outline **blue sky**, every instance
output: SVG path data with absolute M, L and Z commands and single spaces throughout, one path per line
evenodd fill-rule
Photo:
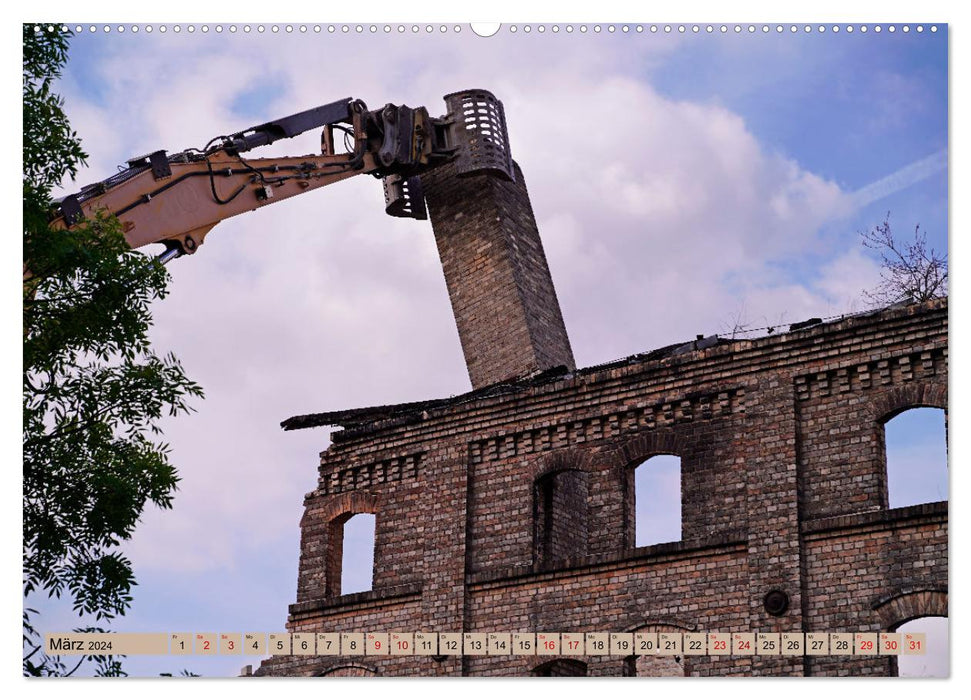
M 947 169 L 936 169 L 859 208 L 852 194 L 948 148 L 947 33 L 707 34 L 508 33 L 485 40 L 464 34 L 329 35 L 316 35 L 88 33 L 76 38 L 59 88 L 91 159 L 76 186 L 105 178 L 129 157 L 154 150 L 200 146 L 214 136 L 347 96 L 364 98 L 372 109 L 390 101 L 444 111 L 441 95 L 468 87 L 487 87 L 505 102 L 513 152 L 525 174 L 578 364 L 587 366 L 729 327 L 737 316 L 754 328 L 866 308 L 859 292 L 877 281 L 877 261 L 859 246 L 858 231 L 880 223 L 889 210 L 895 233 L 907 234 L 919 223 L 936 249 L 947 250 Z M 197 414 L 166 423 L 166 436 L 183 479 L 173 512 L 149 512 L 127 550 L 136 565 L 135 605 L 118 630 L 282 630 L 287 605 L 294 602 L 302 495 L 314 487 L 317 454 L 328 445 L 325 429 L 283 434 L 277 423 L 294 414 L 452 395 L 470 388 L 428 223 L 386 219 L 377 182 L 362 178 L 220 224 L 198 254 L 172 264 L 172 295 L 156 309 L 155 344 L 177 353 L 208 393 Z M 244 661 L 191 657 L 184 665 L 206 675 L 235 674 Z M 316 148 L 314 133 L 301 141 L 274 145 L 272 153 L 304 153 Z M 129 670 L 151 675 L 163 669 L 155 659 L 130 659 Z M 68 617 L 50 610 L 51 629 L 74 626 Z
M 803 167 L 853 191 L 947 147 L 947 42 L 945 34 L 846 33 L 770 32 L 739 36 L 734 34 L 699 37 L 685 43 L 660 70 L 647 72 L 660 92 L 673 98 L 722 104 L 745 119 L 746 125 L 766 148 L 778 150 L 795 158 Z M 912 228 L 919 222 L 939 249 L 946 249 L 946 207 L 940 207 L 940 198 L 946 196 L 946 171 L 884 201 L 872 203 L 849 220 L 861 229 L 880 221 L 889 208 L 895 220 Z M 829 232 L 834 236 L 847 228 L 842 221 Z
M 885 435 L 887 451 L 888 489 L 889 504 L 891 508 L 902 507 L 928 502 L 948 500 L 947 443 L 944 411 L 933 408 L 920 408 L 904 412 L 885 424 Z

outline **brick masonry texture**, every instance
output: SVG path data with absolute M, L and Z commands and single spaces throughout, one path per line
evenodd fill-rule
M 888 510 L 883 422 L 917 405 L 947 408 L 948 301 L 938 300 L 854 317 L 755 340 L 725 341 L 710 347 L 637 356 L 608 365 L 569 372 L 538 382 L 510 382 L 489 395 L 474 392 L 394 420 L 379 418 L 333 435 L 334 444 L 321 455 L 318 488 L 306 496 L 296 601 L 286 622 L 289 631 L 583 632 L 600 631 L 888 631 L 917 616 L 947 614 L 947 502 Z M 675 660 L 588 656 L 567 660 L 544 657 L 292 657 L 266 660 L 256 675 L 591 675 L 894 675 L 897 663 L 890 657 L 686 657 Z M 682 541 L 634 548 L 634 468 L 653 454 L 680 455 L 682 468 Z M 348 514 L 376 513 L 373 591 L 339 596 L 339 531 Z M 767 613 L 762 600 L 771 589 L 787 593 L 790 607 L 778 618 Z
M 474 389 L 531 372 L 563 365 L 573 370 L 575 363 L 520 166 L 514 164 L 515 182 L 508 182 L 492 175 L 454 176 L 455 163 L 446 163 L 421 178 L 463 351 Z

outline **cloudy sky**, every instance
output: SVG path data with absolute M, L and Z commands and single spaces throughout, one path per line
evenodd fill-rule
M 918 223 L 936 249 L 947 251 L 947 31 L 785 32 L 692 32 L 578 31 L 503 30 L 487 40 L 464 31 L 370 31 L 295 32 L 250 31 L 173 32 L 80 32 L 58 90 L 89 155 L 88 167 L 65 192 L 111 175 L 127 158 L 160 149 L 178 151 L 226 133 L 351 95 L 375 108 L 392 101 L 444 113 L 443 94 L 467 88 L 486 88 L 504 101 L 513 154 L 524 172 L 578 365 L 587 366 L 742 324 L 757 328 L 866 309 L 860 292 L 878 281 L 879 262 L 860 245 L 859 233 L 889 218 L 896 233 L 909 234 Z M 318 453 L 329 445 L 327 429 L 283 433 L 279 421 L 296 414 L 450 396 L 470 388 L 429 223 L 387 218 L 379 182 L 364 176 L 224 222 L 215 228 L 197 254 L 171 263 L 171 295 L 155 307 L 154 341 L 159 351 L 174 351 L 207 393 L 194 414 L 163 425 L 182 479 L 173 511 L 149 511 L 126 550 L 139 582 L 131 612 L 116 627 L 123 631 L 280 631 L 295 594 L 302 496 L 315 487 Z M 190 658 L 184 665 L 207 675 L 234 675 L 246 660 Z M 318 150 L 318 132 L 265 149 L 266 154 L 302 154 Z M 132 658 L 128 670 L 150 675 L 182 666 Z M 64 629 L 77 623 L 51 608 L 49 629 Z

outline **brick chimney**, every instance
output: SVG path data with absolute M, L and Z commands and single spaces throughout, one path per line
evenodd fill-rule
M 574 370 L 575 362 L 520 167 L 509 159 L 513 180 L 487 170 L 461 175 L 461 163 L 449 162 L 420 177 L 472 386 L 476 389 L 527 373 L 563 365 Z

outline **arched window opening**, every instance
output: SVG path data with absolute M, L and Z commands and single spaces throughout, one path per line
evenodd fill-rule
M 373 584 L 373 577 L 376 517 L 372 514 L 361 513 L 357 514 L 349 513 L 337 517 L 330 522 L 327 558 L 326 596 L 333 596 L 370 590 Z
M 902 654 L 896 657 L 897 667 L 897 675 L 901 677 L 921 677 L 940 678 L 949 676 L 949 626 L 947 617 L 921 617 L 909 621 L 899 626 L 895 631 L 901 634 L 902 645 L 906 633 L 924 634 L 926 646 L 924 655 Z
M 373 581 L 374 551 L 376 516 L 372 514 L 355 514 L 344 524 L 344 539 L 341 584 L 341 589 L 344 594 L 371 590 Z
M 534 668 L 531 673 L 532 676 L 541 677 L 583 677 L 587 675 L 587 665 L 583 662 L 573 659 L 555 659 L 544 663 Z
M 319 674 L 319 676 L 334 677 L 372 677 L 378 675 L 371 669 L 357 665 L 346 665 L 333 668 Z
M 587 551 L 588 530 L 587 503 L 588 492 L 586 474 L 578 470 L 565 470 L 547 474 L 537 479 L 534 490 L 535 532 L 535 550 L 537 563 L 547 563 L 585 555 Z
M 948 500 L 947 442 L 945 413 L 943 409 L 922 407 L 903 411 L 884 424 L 887 474 L 888 502 L 890 509 L 931 502 Z
M 658 455 L 648 459 L 635 468 L 634 479 L 635 546 L 640 547 L 669 542 L 676 542 L 682 540 L 681 458 L 673 455 Z

